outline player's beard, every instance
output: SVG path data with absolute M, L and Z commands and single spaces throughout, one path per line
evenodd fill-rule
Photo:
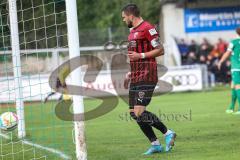
M 133 26 L 132 21 L 129 21 L 127 24 L 128 28 L 132 28 Z

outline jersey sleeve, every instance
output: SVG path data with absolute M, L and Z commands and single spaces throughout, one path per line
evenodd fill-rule
M 228 46 L 227 51 L 232 51 L 234 46 L 232 42 L 230 42 Z
M 159 38 L 159 34 L 154 27 L 150 26 L 148 28 L 147 26 L 145 32 L 147 40 L 150 42 L 153 48 L 157 48 L 161 47 L 161 44 Z

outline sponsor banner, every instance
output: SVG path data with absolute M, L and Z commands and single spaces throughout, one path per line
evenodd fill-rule
M 173 92 L 186 91 L 201 90 L 203 89 L 202 82 L 202 73 L 200 67 L 199 68 L 185 69 L 171 69 L 163 76 L 158 79 L 168 82 L 173 85 Z M 47 94 L 51 92 L 52 90 L 49 85 L 48 81 L 49 75 L 39 75 L 33 76 L 23 77 L 22 81 L 23 87 L 23 95 L 24 101 L 43 101 Z M 123 82 L 124 78 L 123 73 L 119 74 L 120 73 L 113 73 L 119 75 L 115 76 L 113 81 L 109 72 L 100 72 L 96 79 L 93 83 L 89 82 L 83 82 L 83 86 L 87 88 L 84 90 L 88 91 L 90 89 L 101 90 L 112 94 L 117 95 L 115 88 L 117 88 L 119 95 L 128 94 L 128 90 L 124 89 L 124 85 Z M 15 101 L 14 80 L 10 78 L 0 78 L 0 103 L 13 102 Z M 50 98 L 51 99 L 57 99 L 60 97 L 60 93 Z M 105 96 L 109 94 L 103 95 L 103 93 L 100 95 L 96 92 L 95 96 Z M 69 84 L 70 79 L 67 79 L 67 83 Z
M 223 8 L 214 8 L 194 9 L 185 9 L 184 12 L 184 21 L 185 31 L 186 33 L 197 32 L 206 32 L 215 31 L 232 30 L 236 29 L 240 24 L 240 7 L 225 7 Z
M 182 70 L 174 69 L 170 70 L 164 75 L 160 79 L 164 81 L 168 82 L 173 85 L 173 92 L 186 91 L 202 90 L 203 88 L 203 83 L 202 85 L 203 80 L 202 77 L 202 73 L 201 68 L 195 68 L 191 69 L 180 69 Z

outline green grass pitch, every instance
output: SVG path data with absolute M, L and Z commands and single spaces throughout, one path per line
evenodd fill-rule
M 213 91 L 201 92 L 193 92 L 169 94 L 153 98 L 151 104 L 148 109 L 160 116 L 168 127 L 176 131 L 177 135 L 176 144 L 173 150 L 169 153 L 162 153 L 146 157 L 141 154 L 149 147 L 149 143 L 140 130 L 134 121 L 130 120 L 128 113 L 128 106 L 121 100 L 115 110 L 101 117 L 86 122 L 86 138 L 89 160 L 154 160 L 158 159 L 171 160 L 201 160 L 205 159 L 210 160 L 238 160 L 240 156 L 239 148 L 240 144 L 239 138 L 240 134 L 240 129 L 239 124 L 240 120 L 240 116 L 234 115 L 229 115 L 225 114 L 225 110 L 230 101 L 230 90 L 221 88 Z M 50 102 L 46 104 L 39 103 L 27 104 L 25 108 L 26 127 L 27 135 L 27 140 L 40 145 L 56 149 L 74 158 L 75 147 L 73 143 L 72 132 L 73 127 L 72 122 L 65 122 L 58 119 L 55 115 L 54 110 L 55 102 Z M 59 156 L 50 152 L 30 146 L 21 144 L 16 138 L 16 131 L 13 131 L 13 142 L 5 139 L 1 137 L 1 151 L 0 153 L 2 160 L 13 160 L 30 159 L 34 157 L 40 157 L 46 155 L 46 159 L 61 159 Z M 90 110 L 99 104 L 100 101 L 88 99 L 84 101 L 86 110 Z M 162 144 L 165 145 L 163 137 L 159 131 L 154 130 Z M 14 109 L 5 107 L 0 108 L 1 113 L 8 110 Z

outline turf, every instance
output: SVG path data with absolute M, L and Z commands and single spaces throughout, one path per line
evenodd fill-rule
M 179 93 L 169 94 L 153 98 L 151 104 L 148 109 L 158 115 L 168 127 L 174 130 L 178 135 L 174 149 L 169 153 L 156 154 L 152 156 L 143 156 L 142 153 L 149 147 L 149 143 L 136 124 L 128 115 L 128 106 L 124 102 L 120 100 L 117 108 L 113 111 L 103 116 L 86 122 L 86 138 L 89 160 L 153 160 L 157 159 L 172 160 L 200 160 L 204 159 L 211 160 L 226 160 L 224 159 L 238 160 L 240 156 L 239 148 L 240 144 L 239 138 L 240 132 L 239 122 L 240 116 L 225 114 L 225 110 L 230 101 L 230 89 L 217 89 L 213 91 Z M 55 102 L 50 102 L 46 104 L 38 103 L 26 105 L 25 110 L 27 137 L 28 140 L 41 145 L 57 149 L 74 158 L 75 149 L 72 138 L 72 122 L 67 122 L 59 120 L 55 114 Z M 44 150 L 36 149 L 36 157 L 40 157 L 46 155 L 48 159 L 61 159 L 60 157 Z M 99 105 L 100 101 L 87 99 L 84 104 L 87 111 Z M 12 153 L 12 148 L 19 148 L 20 144 L 16 144 L 8 147 L 2 145 L 2 151 L 8 153 Z M 163 137 L 159 131 L 155 130 L 162 144 L 165 145 Z M 23 154 L 17 155 L 13 159 L 23 159 Z M 10 108 L 1 107 L 1 112 L 8 110 Z M 24 154 L 28 157 L 28 152 Z

